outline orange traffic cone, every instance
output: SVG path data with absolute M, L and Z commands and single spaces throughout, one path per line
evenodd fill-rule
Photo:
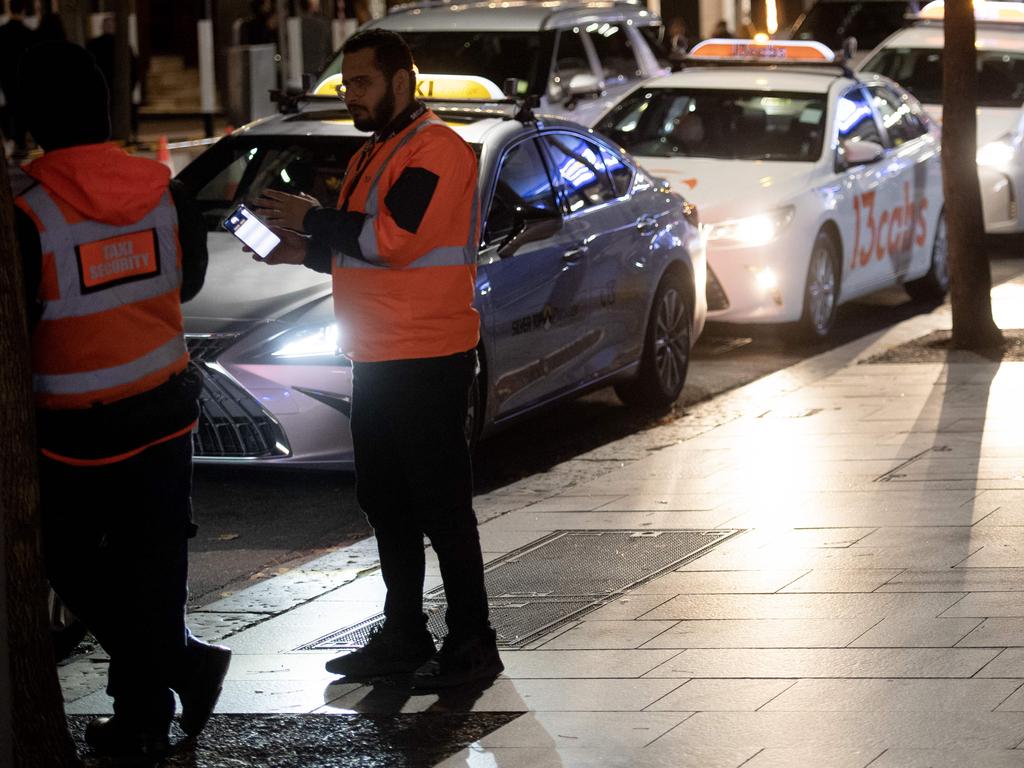
M 172 175 L 176 172 L 174 166 L 169 149 L 167 135 L 161 135 L 159 138 L 156 160 L 168 167 Z

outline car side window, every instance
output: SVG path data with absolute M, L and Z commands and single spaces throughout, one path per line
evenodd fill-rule
M 588 24 L 586 30 L 595 48 L 601 66 L 602 76 L 607 84 L 632 81 L 641 77 L 642 75 L 635 51 L 624 24 L 605 22 Z
M 896 94 L 884 86 L 875 86 L 870 89 L 873 103 L 878 111 L 893 146 L 899 146 L 926 133 L 927 129 L 913 112 L 910 104 L 904 101 Z
M 617 197 L 622 197 L 628 194 L 631 188 L 634 174 L 633 170 L 621 156 L 602 145 L 601 150 L 606 169 Z
M 582 136 L 569 133 L 552 133 L 542 136 L 551 158 L 556 182 L 561 184 L 570 213 L 617 198 L 616 193 L 609 178 L 599 148 Z
M 856 88 L 843 95 L 837 103 L 836 122 L 840 144 L 847 142 L 870 141 L 885 145 L 881 136 L 870 105 L 861 88 Z
M 524 212 L 535 217 L 558 217 L 560 214 L 546 166 L 534 139 L 528 139 L 514 146 L 504 157 L 498 174 L 485 228 L 485 243 L 496 243 L 513 235 Z
M 557 99 L 568 93 L 568 88 L 570 81 L 574 75 L 583 73 L 592 74 L 590 62 L 582 37 L 582 31 L 578 28 L 561 30 L 558 37 L 552 87 L 552 96 Z

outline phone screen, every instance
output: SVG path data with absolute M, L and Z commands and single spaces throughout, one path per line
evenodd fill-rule
M 223 227 L 233 234 L 262 258 L 266 258 L 280 242 L 280 238 L 276 235 L 243 204 L 239 204 L 237 208 L 224 220 Z

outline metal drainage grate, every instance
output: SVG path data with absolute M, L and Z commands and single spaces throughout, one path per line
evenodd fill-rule
M 694 531 L 689 530 L 634 531 L 628 530 L 560 530 L 539 539 L 488 564 L 485 574 L 492 624 L 497 631 L 499 646 L 520 647 L 564 624 L 596 609 L 631 589 L 704 554 L 711 548 L 739 532 L 735 530 Z M 383 623 L 383 615 L 379 614 L 356 624 L 340 629 L 302 646 L 296 650 L 354 649 L 364 644 L 371 630 Z M 448 632 L 444 620 L 445 606 L 443 588 L 439 587 L 423 595 L 430 630 L 440 640 Z

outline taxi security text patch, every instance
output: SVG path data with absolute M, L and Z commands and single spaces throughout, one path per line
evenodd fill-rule
M 160 273 L 160 265 L 155 230 L 150 229 L 80 245 L 76 248 L 82 293 L 88 293 L 112 287 L 123 283 L 147 278 Z

